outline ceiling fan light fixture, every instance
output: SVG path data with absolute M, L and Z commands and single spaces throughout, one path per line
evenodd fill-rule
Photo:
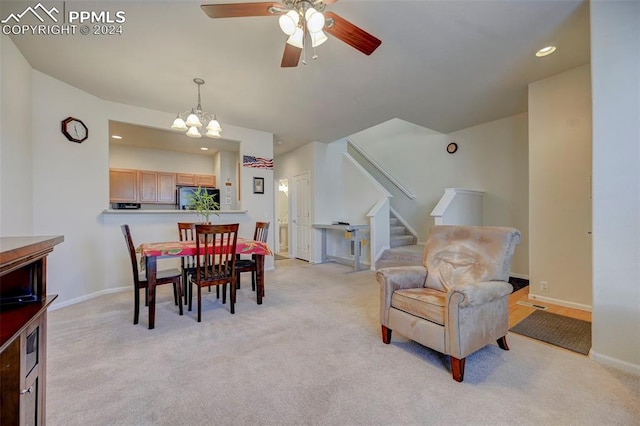
M 181 114 L 178 114 L 171 127 L 171 129 L 178 131 L 183 131 L 187 130 L 187 128 L 186 124 L 180 115 Z
M 320 32 L 310 33 L 312 45 L 314 48 L 319 46 L 328 40 L 328 39 L 327 35 L 322 31 L 318 31 Z
M 281 29 L 285 34 L 290 36 L 293 35 L 298 27 L 299 21 L 299 15 L 295 10 L 291 10 L 285 14 L 280 16 L 279 20 L 279 24 Z
M 325 23 L 325 19 L 324 15 L 320 12 L 311 7 L 306 10 L 305 14 L 305 18 L 308 31 L 312 34 L 321 31 L 324 27 Z
M 297 27 L 296 31 L 288 38 L 287 42 L 288 44 L 301 49 L 303 48 L 303 39 L 304 35 L 303 31 L 301 27 Z
M 197 127 L 193 126 L 192 125 L 186 133 L 186 136 L 193 138 L 201 138 L 202 136 L 200 132 Z

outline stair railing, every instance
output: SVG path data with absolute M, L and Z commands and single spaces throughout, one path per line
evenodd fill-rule
M 347 138 L 347 144 L 351 147 L 392 184 L 396 187 L 410 199 L 415 199 L 416 195 L 405 186 L 401 183 L 395 178 L 360 147 L 350 138 Z

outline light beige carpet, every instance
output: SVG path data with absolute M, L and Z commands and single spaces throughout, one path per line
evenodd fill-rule
M 311 265 L 294 259 L 278 262 L 276 271 L 266 273 L 266 297 L 259 307 L 248 283 L 239 292 L 235 316 L 215 298 L 215 292 L 206 293 L 202 324 L 196 322 L 195 311 L 179 317 L 169 288 L 160 288 L 155 330 L 147 330 L 146 310 L 142 311 L 140 325 L 132 325 L 132 292 L 124 292 L 100 297 L 49 313 L 47 424 L 52 425 L 457 425 L 637 425 L 640 418 L 640 378 L 601 366 L 580 355 L 510 333 L 508 339 L 511 351 L 503 351 L 493 344 L 467 358 L 464 383 L 452 381 L 447 358 L 394 333 L 391 345 L 382 344 L 378 319 L 379 291 L 373 271 L 352 272 L 350 267 L 336 264 Z

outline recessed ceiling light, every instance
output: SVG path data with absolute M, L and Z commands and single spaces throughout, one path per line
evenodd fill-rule
M 122 136 L 116 135 L 112 135 L 112 138 L 115 139 L 122 139 Z
M 208 151 L 209 148 L 205 147 L 204 147 L 199 148 L 203 151 Z
M 547 46 L 537 51 L 536 54 L 537 57 L 542 57 L 547 56 L 555 52 L 556 51 L 556 47 L 554 46 Z

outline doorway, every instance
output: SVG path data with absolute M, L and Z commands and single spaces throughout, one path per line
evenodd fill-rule
M 291 227 L 292 233 L 291 241 L 293 246 L 290 251 L 293 257 L 307 261 L 310 259 L 310 228 L 311 224 L 310 211 L 311 198 L 310 189 L 310 173 L 308 172 L 294 176 L 294 184 L 292 194 L 292 218 L 293 226 Z
M 289 258 L 289 245 L 290 247 L 289 238 L 289 189 L 288 178 L 277 180 L 276 205 L 277 224 L 276 235 L 276 240 L 277 248 L 275 256 L 275 260 L 282 260 L 282 258 Z

